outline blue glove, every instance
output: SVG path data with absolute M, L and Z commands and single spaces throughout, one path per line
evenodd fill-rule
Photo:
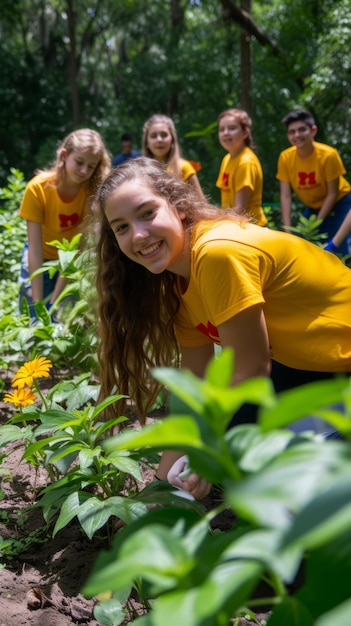
M 332 252 L 336 252 L 338 248 L 332 241 L 331 239 L 326 245 L 324 248 L 324 250 Z

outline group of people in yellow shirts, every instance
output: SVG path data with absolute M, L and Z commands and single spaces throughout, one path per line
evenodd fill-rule
M 295 235 L 267 228 L 262 206 L 262 168 L 252 149 L 251 122 L 245 111 L 230 109 L 221 114 L 219 120 L 219 139 L 226 152 L 216 184 L 221 188 L 223 209 L 210 204 L 200 188 L 195 169 L 181 157 L 166 116 L 153 116 L 144 126 L 142 156 L 125 162 L 111 170 L 106 149 L 94 131 L 76 130 L 68 148 L 67 138 L 58 150 L 56 168 L 40 174 L 29 183 L 20 210 L 28 225 L 28 276 L 34 271 L 39 256 L 29 254 L 33 242 L 39 247 L 39 229 L 43 244 L 54 234 L 50 224 L 54 219 L 61 238 L 80 227 L 86 204 L 92 204 L 96 222 L 96 284 L 99 306 L 99 350 L 101 399 L 116 390 L 132 399 L 143 421 L 159 390 L 151 372 L 154 366 L 173 366 L 177 363 L 201 377 L 214 353 L 214 344 L 232 348 L 235 354 L 234 386 L 252 377 L 270 377 L 278 392 L 312 381 L 351 373 L 351 270 L 335 255 Z M 281 184 L 283 219 L 288 227 L 291 204 L 288 187 L 299 193 L 310 190 L 313 200 L 306 205 L 324 221 L 348 207 L 349 192 L 341 160 L 334 164 L 334 150 L 317 143 L 316 155 L 306 153 L 316 131 L 312 118 L 290 119 L 285 121 L 292 147 L 280 155 L 277 176 Z M 179 454 L 166 452 L 162 456 L 157 475 L 161 479 L 171 476 L 173 484 L 180 485 L 199 500 L 208 493 L 209 484 L 192 472 L 184 481 L 179 478 Z M 231 425 L 256 421 L 257 406 L 245 404 L 235 413 Z M 33 289 L 33 299 L 45 298 L 44 287 Z M 53 301 L 53 293 L 46 294 L 50 305 Z M 83 187 L 85 197 L 76 204 Z M 121 404 L 108 410 L 124 410 Z
M 327 250 L 345 255 L 351 253 L 351 238 L 347 238 L 351 231 L 351 186 L 344 176 L 346 172 L 343 162 L 337 150 L 329 145 L 314 141 L 317 127 L 312 116 L 308 111 L 301 109 L 289 113 L 282 120 L 287 130 L 287 137 L 292 146 L 280 152 L 276 177 L 280 184 L 280 201 L 283 225 L 288 228 L 291 226 L 292 190 L 304 206 L 304 216 L 315 215 L 321 222 L 320 231 L 328 235 Z M 263 225 L 267 223 L 261 207 L 262 197 L 262 169 L 258 159 L 252 148 L 251 121 L 246 112 L 238 109 L 230 109 L 219 116 L 219 140 L 228 153 L 223 159 L 217 183 L 221 190 L 222 207 L 231 206 L 242 207 L 242 195 L 246 202 L 243 209 L 249 212 L 258 224 Z

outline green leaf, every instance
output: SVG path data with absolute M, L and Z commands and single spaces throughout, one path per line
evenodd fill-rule
M 156 600 L 153 607 L 153 622 L 155 626 L 161 626 L 166 623 L 170 626 L 179 626 L 179 624 L 186 624 L 186 626 L 200 626 L 218 623 L 217 619 L 221 614 L 223 624 L 229 624 L 230 619 L 236 611 L 240 609 L 250 593 L 256 585 L 263 569 L 262 565 L 254 562 L 237 560 L 237 561 L 222 563 L 210 571 L 208 576 L 201 586 L 181 591 L 177 591 L 163 595 Z
M 346 626 L 347 624 L 351 624 L 351 600 L 348 600 L 323 615 L 316 620 L 314 626 Z
M 98 404 L 97 405 L 94 409 L 92 413 L 92 418 L 95 420 L 97 416 L 109 406 L 120 399 L 127 398 L 127 396 L 119 394 L 117 395 L 112 395 L 108 397 Z
M 120 453 L 113 453 L 104 458 L 107 463 L 112 464 L 115 468 L 124 473 L 129 474 L 135 478 L 138 481 L 142 482 L 143 479 L 141 474 L 139 462 L 135 460 L 128 456 L 125 456 Z
M 317 546 L 326 544 L 349 527 L 351 516 L 351 484 L 350 480 L 351 472 L 351 465 L 343 467 L 344 476 L 331 476 L 327 483 L 327 488 L 310 500 L 300 511 L 296 516 L 284 538 L 283 545 L 297 544 L 301 547 L 311 549 Z
M 84 501 L 93 497 L 92 495 L 85 492 L 79 491 L 75 491 L 68 496 L 62 504 L 60 513 L 55 525 L 53 532 L 53 537 L 63 528 L 67 526 L 75 516 L 77 516 Z
M 285 450 L 266 466 L 261 468 L 260 472 L 246 478 L 236 485 L 228 483 L 228 489 L 225 494 L 231 507 L 238 515 L 255 524 L 270 528 L 288 528 L 292 521 L 293 514 L 297 514 L 320 490 L 322 485 L 335 470 L 336 460 L 332 442 L 326 442 L 303 440 L 301 442 L 297 439 L 296 443 Z M 339 442 L 335 445 L 341 446 L 346 445 Z
M 123 607 L 121 603 L 117 599 L 111 598 L 111 599 L 100 602 L 95 606 L 93 612 L 94 616 L 99 622 L 102 626 L 118 626 L 123 623 L 126 618 L 126 611 Z
M 264 431 L 284 427 L 292 423 L 309 415 L 315 415 L 321 408 L 340 403 L 340 400 L 347 391 L 351 383 L 348 378 L 341 376 L 340 378 L 310 383 L 294 389 L 283 392 L 278 396 L 278 401 L 275 406 L 260 408 L 258 421 Z
M 96 531 L 100 528 L 105 525 L 110 516 L 114 516 L 122 519 L 125 523 L 129 524 L 134 520 L 146 513 L 147 509 L 145 505 L 139 502 L 134 502 L 124 497 L 114 496 L 106 500 L 101 500 L 95 497 L 89 498 L 80 508 L 78 514 L 78 518 L 81 525 L 87 536 L 91 539 Z
M 219 389 L 226 388 L 230 386 L 234 369 L 234 353 L 232 349 L 226 348 L 221 351 L 217 358 L 211 360 L 208 365 L 206 370 L 205 377 L 208 382 Z
M 86 584 L 83 593 L 88 596 L 95 595 L 104 591 L 116 591 L 121 590 L 133 584 L 134 580 L 142 576 L 148 581 L 155 582 L 164 589 L 171 588 L 176 584 L 177 579 L 187 575 L 194 565 L 193 558 L 188 555 L 180 538 L 174 536 L 171 530 L 158 524 L 154 524 L 140 529 L 124 541 L 119 552 L 118 558 L 104 567 L 99 567 L 98 571 L 93 571 Z
M 296 599 L 292 597 L 286 597 L 273 611 L 268 621 L 269 626 L 315 626 L 314 618 L 305 606 Z
M 8 444 L 15 441 L 22 441 L 25 439 L 30 439 L 32 435 L 32 430 L 30 426 L 23 429 L 19 427 L 11 425 L 5 425 L 0 427 L 0 448 Z

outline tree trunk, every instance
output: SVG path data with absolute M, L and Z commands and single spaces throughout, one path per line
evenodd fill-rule
M 246 30 L 242 29 L 240 39 L 241 56 L 240 61 L 241 85 L 241 89 L 240 100 L 242 108 L 246 110 L 251 117 L 252 113 L 252 102 L 251 93 L 252 71 L 252 54 L 251 35 Z M 251 0 L 241 0 L 241 10 L 250 16 L 251 10 Z
M 77 48 L 76 43 L 76 13 L 74 9 L 74 0 L 67 0 L 67 12 L 69 44 L 69 80 L 71 89 L 72 103 L 72 117 L 73 127 L 76 128 L 80 122 L 80 108 L 78 86 L 77 82 L 78 76 Z

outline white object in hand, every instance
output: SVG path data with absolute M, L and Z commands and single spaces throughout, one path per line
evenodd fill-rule
M 168 482 L 173 485 L 179 487 L 178 480 L 184 481 L 188 477 L 191 472 L 188 462 L 188 455 L 184 455 L 178 459 L 173 464 L 168 472 L 167 477 Z

